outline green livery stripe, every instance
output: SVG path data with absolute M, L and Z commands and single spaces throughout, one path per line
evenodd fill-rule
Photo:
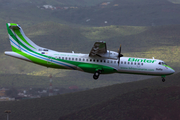
M 18 37 L 28 45 L 33 48 L 35 49 L 37 48 L 35 48 L 25 40 L 25 39 L 19 30 L 20 29 L 14 29 L 14 31 Z
M 30 52 L 34 53 L 34 54 L 38 56 L 36 57 L 41 57 L 39 56 L 44 57 L 46 57 L 44 58 L 49 59 L 48 56 L 44 55 L 43 55 L 40 53 L 38 53 L 30 49 L 22 43 L 19 41 L 19 44 L 23 47 L 25 47 L 23 48 Z M 61 61 L 59 60 L 58 60 L 52 57 L 51 59 L 54 60 Z M 38 62 L 36 61 L 32 61 L 35 62 L 39 63 L 39 60 Z M 14 46 L 13 49 L 15 48 Z M 49 66 L 49 65 L 48 64 L 48 66 Z M 53 65 L 52 64 L 52 66 L 53 66 Z
M 20 52 L 22 51 L 18 52 L 15 52 L 27 58 L 33 62 L 37 64 L 42 65 L 48 67 L 50 67 L 62 69 L 67 69 L 65 67 L 57 65 L 58 64 L 52 63 L 48 64 L 48 61 L 44 60 L 43 60 L 39 58 L 34 57 L 24 52 Z M 13 49 L 16 49 L 18 48 L 15 48 L 13 45 Z
M 20 52 L 20 50 L 15 47 L 12 45 L 11 44 L 12 51 L 16 52 Z
M 172 68 L 167 65 L 161 65 L 167 67 L 173 70 Z

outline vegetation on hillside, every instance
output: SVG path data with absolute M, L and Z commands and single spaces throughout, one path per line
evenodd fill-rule
M 53 82 L 53 87 L 64 88 L 68 88 L 71 86 L 76 86 L 80 89 L 89 89 L 101 87 L 119 83 L 134 81 L 149 78 L 149 76 L 132 75 L 128 75 L 122 74 L 121 75 L 117 74 L 105 75 L 101 75 L 99 80 L 98 81 L 94 81 L 93 77 L 92 79 L 92 74 L 79 72 L 80 71 L 67 71 L 59 70 L 59 71 L 51 69 L 47 69 L 44 71 L 46 74 L 37 75 L 37 74 L 28 75 L 20 74 L 0 74 L 0 88 L 5 87 L 10 88 L 8 87 L 23 88 L 45 88 L 49 87 L 50 82 L 48 81 L 50 80 L 49 75 L 52 74 L 53 74 L 52 78 Z M 61 74 L 64 73 L 63 75 Z
M 167 0 L 175 4 L 180 4 L 180 0 Z
M 5 0 L 0 0 L 0 3 L 4 5 L 10 5 L 14 6 L 23 4 L 27 4 L 40 5 L 53 5 L 58 7 L 59 6 L 94 6 L 99 4 L 105 1 L 106 0 L 94 0 L 88 1 L 90 0 L 80 0 L 82 1 L 76 0 L 54 0 L 48 1 L 50 0 L 40 0 L 36 1 L 28 0 L 15 0 L 17 1 L 12 0 L 8 0 L 4 1 Z M 107 1 L 111 1 L 113 0 L 109 0 Z
M 136 0 L 125 0 L 127 1 L 121 0 L 115 0 L 110 4 L 106 6 L 98 6 L 85 8 L 71 9 L 64 11 L 54 11 L 53 13 L 53 17 L 59 18 L 59 19 L 71 22 L 71 23 L 95 26 L 101 26 L 118 25 L 139 26 L 154 26 L 163 25 L 176 24 L 180 24 L 179 21 L 179 17 L 180 5 L 178 4 L 174 4 L 168 1 L 164 0 Z

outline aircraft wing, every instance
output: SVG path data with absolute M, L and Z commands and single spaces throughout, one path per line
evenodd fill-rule
M 89 56 L 94 57 L 96 56 L 101 57 L 100 53 L 101 54 L 106 54 L 107 52 L 106 42 L 104 41 L 97 41 L 99 42 L 95 42 L 95 43 L 91 50 L 89 54 Z

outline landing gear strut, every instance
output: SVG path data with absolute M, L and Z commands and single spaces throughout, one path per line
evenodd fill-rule
M 98 79 L 100 74 L 101 74 L 101 70 L 99 70 L 95 72 L 93 76 L 93 77 L 96 81 Z
M 165 82 L 165 78 L 163 76 L 162 78 L 162 82 Z

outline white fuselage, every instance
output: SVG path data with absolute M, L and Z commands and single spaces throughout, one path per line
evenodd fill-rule
M 116 59 L 109 59 L 98 57 L 89 57 L 89 54 L 73 53 L 60 52 L 52 51 L 53 52 L 48 52 L 47 55 L 53 57 L 57 59 L 61 59 L 66 60 L 79 62 L 84 63 L 94 64 L 106 66 L 112 67 L 118 71 L 120 73 L 140 74 L 153 75 L 158 75 L 169 74 L 174 73 L 174 70 L 168 66 L 164 66 L 159 64 L 159 62 L 163 62 L 162 60 L 154 59 L 140 58 L 126 57 L 122 57 L 121 56 L 119 66 L 118 64 L 118 60 Z M 80 70 L 82 69 L 78 69 L 76 70 Z M 51 61 L 52 63 L 52 60 Z

